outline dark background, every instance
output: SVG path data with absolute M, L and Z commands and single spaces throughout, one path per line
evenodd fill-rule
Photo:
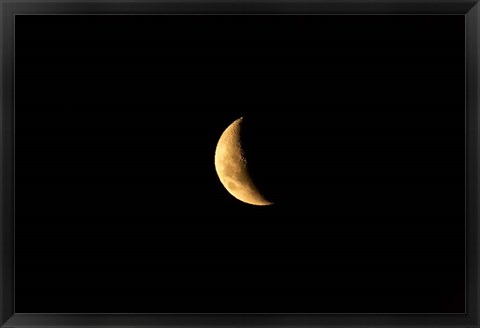
M 452 16 L 26 16 L 16 15 L 15 180 L 16 312 L 56 312 L 263 313 L 464 312 L 464 223 L 465 207 L 464 15 Z M 252 176 L 262 191 L 276 204 L 263 208 L 236 201 L 221 184 L 213 167 L 216 143 L 227 126 L 242 115 L 245 119 L 243 138 Z

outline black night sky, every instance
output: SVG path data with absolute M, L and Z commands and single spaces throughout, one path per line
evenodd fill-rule
M 243 313 L 351 313 L 464 312 L 465 119 L 464 102 L 464 16 L 316 16 L 182 15 L 113 16 L 16 16 L 15 150 L 16 154 L 16 312 Z M 232 197 L 220 183 L 214 167 L 215 148 L 220 135 L 235 119 L 244 116 L 243 141 L 253 179 L 275 205 L 262 207 L 245 204 Z

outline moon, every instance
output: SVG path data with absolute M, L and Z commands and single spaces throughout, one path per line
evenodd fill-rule
M 255 185 L 249 173 L 247 162 L 242 146 L 240 130 L 241 131 L 243 116 L 230 124 L 222 134 L 217 144 L 215 154 L 215 169 L 222 184 L 231 195 L 243 202 L 253 205 L 272 205 L 273 203 L 266 199 Z

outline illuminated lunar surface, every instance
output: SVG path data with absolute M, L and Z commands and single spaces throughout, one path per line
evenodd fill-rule
M 239 118 L 232 123 L 222 134 L 218 142 L 215 153 L 215 165 L 216 171 L 221 182 L 228 192 L 236 198 L 246 203 L 254 205 L 269 205 L 273 204 L 262 195 L 252 180 L 248 171 L 247 161 L 242 148 L 241 135 L 240 134 L 243 118 Z

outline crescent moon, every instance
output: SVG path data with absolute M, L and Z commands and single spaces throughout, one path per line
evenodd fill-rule
M 273 204 L 263 196 L 255 185 L 249 174 L 247 162 L 242 147 L 241 136 L 240 134 L 243 118 L 239 118 L 229 125 L 220 138 L 217 145 L 215 153 L 215 169 L 222 184 L 232 196 L 243 202 L 254 205 L 269 205 Z

